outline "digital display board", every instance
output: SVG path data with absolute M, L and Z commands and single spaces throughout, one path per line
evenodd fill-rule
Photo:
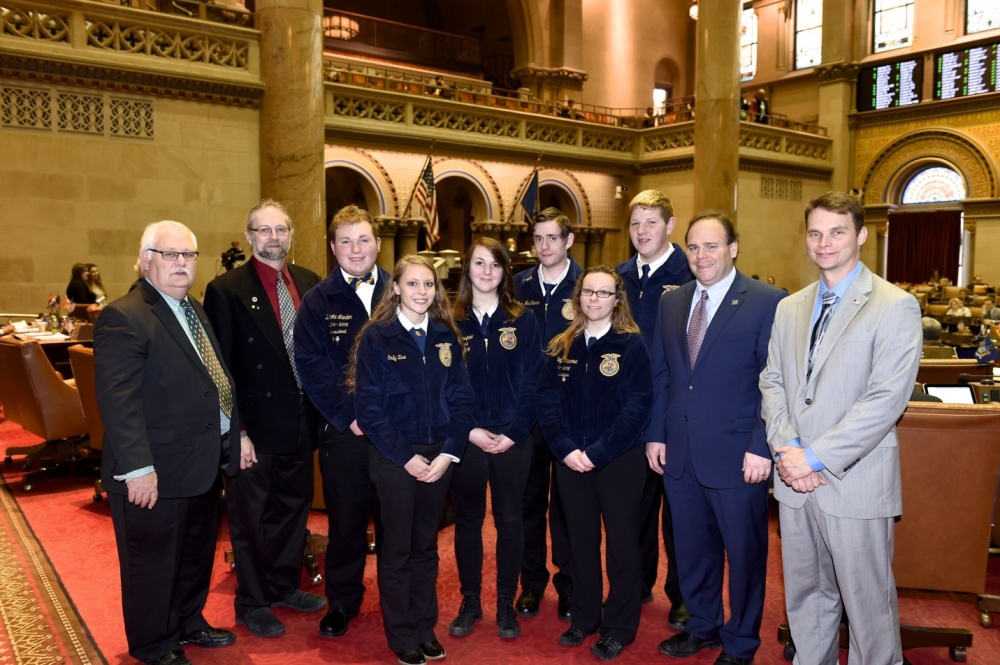
M 924 70 L 922 57 L 906 60 L 881 64 L 863 68 L 859 74 L 857 93 L 857 111 L 871 111 L 920 103 Z
M 961 50 L 935 54 L 934 99 L 943 100 L 1000 91 L 1000 69 L 998 63 L 1000 52 L 1000 43 L 972 47 Z

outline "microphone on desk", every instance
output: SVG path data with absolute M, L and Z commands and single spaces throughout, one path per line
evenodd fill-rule
M 964 385 L 969 383 L 978 382 L 987 385 L 992 385 L 994 382 L 994 377 L 991 375 L 976 375 L 963 373 L 958 375 L 957 383 Z

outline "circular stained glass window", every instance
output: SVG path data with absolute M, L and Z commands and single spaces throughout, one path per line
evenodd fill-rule
M 919 171 L 909 182 L 903 191 L 902 204 L 912 204 L 962 200 L 967 196 L 964 181 L 961 175 L 952 169 L 938 166 Z

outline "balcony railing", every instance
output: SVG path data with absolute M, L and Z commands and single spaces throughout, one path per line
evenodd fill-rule
M 388 58 L 400 62 L 405 62 L 458 71 L 481 71 L 480 40 L 324 7 L 323 25 L 325 37 L 324 44 L 326 49 L 342 52 Z

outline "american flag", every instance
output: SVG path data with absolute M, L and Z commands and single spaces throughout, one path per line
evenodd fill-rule
M 432 247 L 440 238 L 439 232 L 436 199 L 436 189 L 431 161 L 428 160 L 415 189 L 414 197 L 418 207 L 418 215 L 424 217 L 427 223 L 426 232 L 427 248 Z

